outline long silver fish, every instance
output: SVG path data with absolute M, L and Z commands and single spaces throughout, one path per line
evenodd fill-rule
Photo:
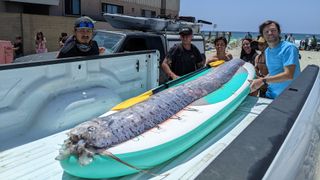
M 147 100 L 120 111 L 108 116 L 94 119 L 81 124 L 72 129 L 68 134 L 69 138 L 63 143 L 59 156 L 55 159 L 61 160 L 73 155 L 77 156 L 80 164 L 83 165 L 89 164 L 92 160 L 94 155 L 115 145 L 133 138 L 154 127 L 173 116 L 188 105 L 202 97 L 205 96 L 214 91 L 230 80 L 235 73 L 245 62 L 239 59 L 235 59 L 227 62 L 195 80 L 186 83 L 176 87 L 173 87 L 158 93 L 152 96 Z

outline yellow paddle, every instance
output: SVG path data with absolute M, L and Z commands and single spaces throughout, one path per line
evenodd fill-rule
M 111 109 L 115 111 L 124 109 L 129 107 L 133 105 L 143 101 L 149 98 L 153 93 L 153 91 L 151 90 L 148 91 L 142 94 L 132 98 L 126 100 L 120 103 Z
M 209 64 L 210 67 L 216 67 L 224 63 L 226 61 L 222 60 L 216 60 L 218 61 L 214 61 L 210 63 Z

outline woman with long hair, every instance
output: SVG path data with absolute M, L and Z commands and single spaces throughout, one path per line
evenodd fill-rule
M 240 56 L 240 59 L 244 60 L 244 61 L 252 63 L 254 66 L 255 62 L 255 57 L 258 55 L 255 49 L 253 48 L 252 47 L 251 42 L 252 44 L 252 39 L 248 38 L 246 38 L 242 40 L 242 48 Z

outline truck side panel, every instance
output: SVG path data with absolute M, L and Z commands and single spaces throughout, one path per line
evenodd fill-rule
M 146 52 L 141 52 L 92 57 L 91 59 L 82 58 L 39 62 L 35 63 L 28 63 L 5 66 L 0 66 L 0 142 L 6 142 L 1 144 L 0 150 L 2 150 L 22 144 L 60 131 L 74 126 L 79 123 L 100 115 L 107 111 L 118 103 L 126 99 L 137 95 L 157 86 L 158 72 L 158 54 L 155 50 Z

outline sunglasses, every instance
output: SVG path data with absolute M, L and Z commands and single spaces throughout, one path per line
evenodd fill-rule
M 75 27 L 78 28 L 94 28 L 94 24 L 90 22 L 81 22 Z

